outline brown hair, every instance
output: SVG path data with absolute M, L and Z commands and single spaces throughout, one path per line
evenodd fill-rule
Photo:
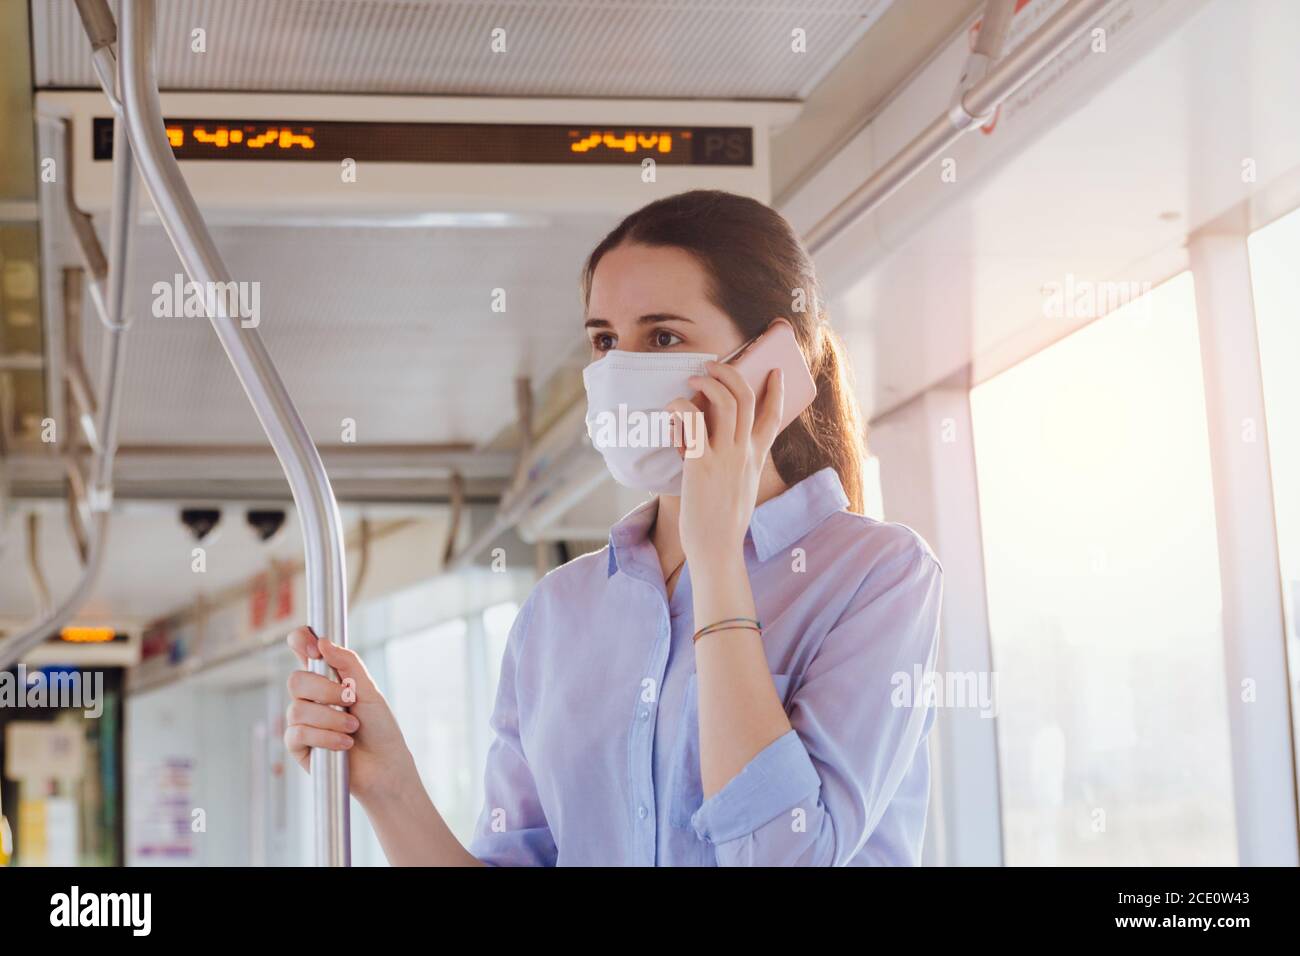
M 816 400 L 776 438 L 771 455 L 782 480 L 789 486 L 827 466 L 835 468 L 853 511 L 863 512 L 863 482 L 864 434 L 842 342 L 828 324 L 812 262 L 790 224 L 778 213 L 755 199 L 716 190 L 696 190 L 669 196 L 649 204 L 629 215 L 594 248 L 582 273 L 583 303 L 587 303 L 596 266 L 606 253 L 624 243 L 676 247 L 691 253 L 710 274 L 712 301 L 730 317 L 746 340 L 760 335 L 777 316 L 790 320 L 817 386 Z

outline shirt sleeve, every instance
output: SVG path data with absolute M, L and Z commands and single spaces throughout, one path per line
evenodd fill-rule
M 899 673 L 909 682 L 933 668 L 937 652 L 942 571 L 930 551 L 916 540 L 908 550 L 868 575 L 837 624 L 828 632 L 790 704 L 791 731 L 768 745 L 719 791 L 705 801 L 691 819 L 696 834 L 713 845 L 720 866 L 844 865 L 858 853 L 879 823 L 914 760 L 934 717 L 929 696 L 898 694 Z M 924 809 L 914 832 L 923 833 Z
M 495 736 L 487 754 L 484 789 L 485 800 L 469 849 L 474 856 L 489 866 L 554 866 L 557 858 L 557 849 L 545 816 L 531 771 L 521 744 L 517 693 L 518 659 L 531 616 L 531 599 L 524 604 L 511 629 L 502 661 L 496 701 L 490 723 Z

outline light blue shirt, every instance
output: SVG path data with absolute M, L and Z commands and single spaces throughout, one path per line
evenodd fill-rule
M 743 770 L 706 801 L 701 788 L 691 585 L 688 566 L 669 600 L 656 551 L 648 536 L 658 504 L 652 499 L 613 526 L 607 548 L 578 558 L 544 576 L 519 612 L 504 653 L 485 778 L 485 802 L 470 849 L 480 860 L 497 865 L 917 865 L 928 803 L 929 765 L 926 743 L 934 707 L 897 690 L 901 682 L 935 667 L 942 571 L 926 543 L 910 529 L 850 513 L 837 473 L 828 467 L 756 507 L 745 543 L 745 557 L 771 673 L 793 729 L 756 754 Z

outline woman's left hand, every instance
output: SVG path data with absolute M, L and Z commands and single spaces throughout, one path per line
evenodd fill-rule
M 688 382 L 706 401 L 705 414 L 693 400 L 679 399 L 670 404 L 667 410 L 697 416 L 696 432 L 685 448 L 679 524 L 682 549 L 688 563 L 694 566 L 740 554 L 756 502 L 763 465 L 777 435 L 782 414 L 784 386 L 781 370 L 775 368 L 768 377 L 762 403 L 756 406 L 755 392 L 732 365 L 712 361 L 707 367 L 709 375 L 692 377 Z

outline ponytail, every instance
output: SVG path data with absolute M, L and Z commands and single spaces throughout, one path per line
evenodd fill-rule
M 773 461 L 783 481 L 790 486 L 826 466 L 834 467 L 849 501 L 849 510 L 862 514 L 864 510 L 864 478 L 865 434 L 854 393 L 851 373 L 841 339 L 824 320 L 819 320 L 809 328 L 811 341 L 803 347 L 818 391 L 813 403 L 777 437 L 772 450 Z

